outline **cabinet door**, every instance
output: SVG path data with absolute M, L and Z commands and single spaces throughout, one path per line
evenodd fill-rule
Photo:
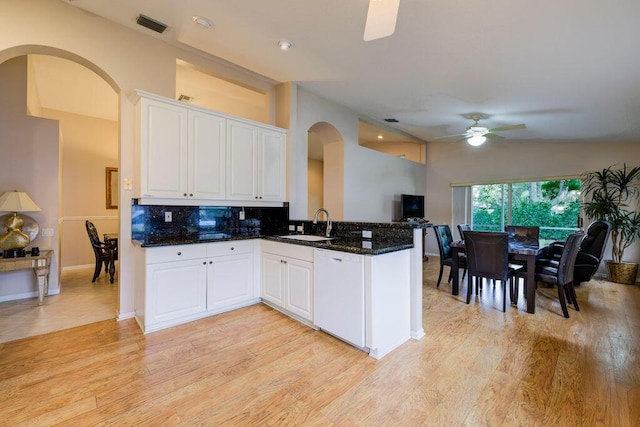
M 289 258 L 285 259 L 286 282 L 285 286 L 286 294 L 286 304 L 284 308 L 308 320 L 313 321 L 313 315 L 312 311 L 313 305 L 313 263 Z
M 207 267 L 204 259 L 200 259 L 147 265 L 147 312 L 146 323 L 150 325 L 167 321 L 176 320 L 206 311 Z
M 185 198 L 187 192 L 187 164 L 188 160 L 187 133 L 187 109 L 143 98 L 140 102 L 140 117 L 141 197 Z
M 269 201 L 285 201 L 286 155 L 286 139 L 283 133 L 265 129 L 260 129 L 258 135 L 258 195 L 259 199 Z
M 256 188 L 257 174 L 257 158 L 256 154 L 257 132 L 257 127 L 244 123 L 227 120 L 227 192 L 226 197 L 230 200 L 257 200 L 257 192 Z
M 284 266 L 282 257 L 267 253 L 262 253 L 261 286 L 262 291 L 261 294 L 262 298 L 275 304 L 281 307 L 285 307 L 284 292 Z
M 253 253 L 242 254 L 216 257 L 208 260 L 207 310 L 213 310 L 231 306 L 249 301 L 253 298 Z
M 189 116 L 189 169 L 188 180 L 189 198 L 221 200 L 225 198 L 225 177 L 226 127 L 226 119 L 216 115 L 195 111 L 190 111 Z

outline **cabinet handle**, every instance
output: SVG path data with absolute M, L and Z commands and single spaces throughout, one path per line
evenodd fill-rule
M 180 252 L 177 253 L 178 257 L 179 256 L 183 254 Z
M 256 197 L 255 195 L 255 199 L 258 199 L 257 195 Z
M 231 247 L 230 250 L 233 251 L 234 249 L 234 247 Z
M 187 197 L 187 193 L 183 193 L 184 197 Z
M 209 261 L 209 264 L 212 264 L 212 261 Z
M 206 265 L 206 261 L 202 263 L 204 264 L 202 265 Z
M 191 197 L 193 197 L 193 194 L 191 193 L 188 195 Z

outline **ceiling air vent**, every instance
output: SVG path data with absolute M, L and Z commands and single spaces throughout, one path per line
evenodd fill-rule
M 182 94 L 180 94 L 178 98 L 178 101 L 182 101 L 183 102 L 188 103 L 192 102 L 194 98 L 190 96 Z
M 142 14 L 140 14 L 136 20 L 137 24 L 152 30 L 159 33 L 163 33 L 166 29 L 167 25 Z
M 398 123 L 399 121 L 397 119 L 393 118 L 385 118 L 387 119 L 382 119 L 385 121 L 391 123 Z

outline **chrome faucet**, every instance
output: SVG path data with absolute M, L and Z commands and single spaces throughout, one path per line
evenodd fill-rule
M 318 222 L 318 218 L 320 213 L 323 212 L 326 214 L 327 219 L 327 223 L 325 235 L 326 237 L 330 237 L 330 235 L 332 227 L 332 222 L 328 211 L 324 208 L 319 208 L 315 213 L 313 224 L 317 224 Z

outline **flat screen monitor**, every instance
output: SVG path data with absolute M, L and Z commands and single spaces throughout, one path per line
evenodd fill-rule
M 417 220 L 423 219 L 425 215 L 424 204 L 424 196 L 420 195 L 415 195 L 401 194 L 401 213 L 402 219 L 406 221 Z

